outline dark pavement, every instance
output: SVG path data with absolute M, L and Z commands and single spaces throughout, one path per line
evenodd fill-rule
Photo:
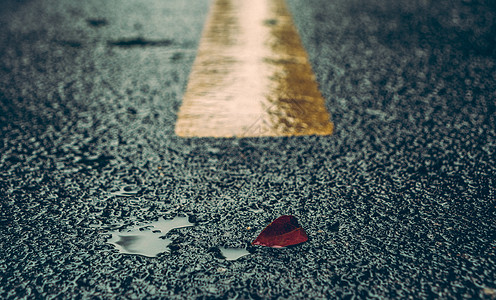
M 490 0 L 441 1 L 288 0 L 336 129 L 334 135 L 319 137 L 219 139 L 207 138 L 180 138 L 174 135 L 174 125 L 209 5 L 209 1 L 94 1 L 33 0 L 4 2 L 0 10 L 0 298 L 90 298 L 172 298 L 219 297 L 244 298 L 404 298 L 496 298 L 496 4 Z M 196 225 L 168 232 L 169 252 L 155 258 L 121 254 L 108 242 L 109 231 L 185 215 Z M 295 214 L 311 240 L 298 246 L 282 249 L 247 246 L 269 222 L 282 215 Z M 247 247 L 250 254 L 233 261 L 220 258 L 220 247 Z

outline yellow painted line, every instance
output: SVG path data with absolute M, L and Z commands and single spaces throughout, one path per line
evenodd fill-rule
M 214 0 L 200 43 L 198 53 L 191 72 L 188 84 L 178 116 L 175 131 L 178 136 L 189 137 L 234 137 L 320 135 L 330 135 L 334 129 L 326 108 L 301 41 L 284 0 Z

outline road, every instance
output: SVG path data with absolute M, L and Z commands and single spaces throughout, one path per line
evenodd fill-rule
M 0 280 L 1 299 L 62 297 L 183 298 L 234 297 L 243 298 L 433 298 L 496 298 L 496 166 L 495 162 L 496 138 L 496 6 L 491 0 L 439 1 L 287 0 L 335 128 L 331 136 L 227 138 L 185 138 L 174 135 L 174 127 L 210 3 L 206 1 L 95 1 L 33 0 L 29 1 L 6 1 L 0 10 Z M 141 228 L 151 236 L 158 223 L 167 235 L 167 252 L 153 257 L 120 253 L 109 241 L 111 232 Z M 309 236 L 309 241 L 298 246 L 276 249 L 249 245 L 263 228 L 280 215 L 295 215 Z M 223 259 L 221 250 L 225 248 L 246 248 L 249 253 L 235 260 Z M 189 226 L 170 230 L 163 222 L 176 217 L 188 217 Z

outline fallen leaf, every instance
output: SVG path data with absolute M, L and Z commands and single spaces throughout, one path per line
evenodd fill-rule
M 257 245 L 271 247 L 276 248 L 280 248 L 298 244 L 308 241 L 308 236 L 302 227 L 298 223 L 297 219 L 293 216 L 285 215 L 278 218 L 268 225 L 252 243 L 252 245 Z

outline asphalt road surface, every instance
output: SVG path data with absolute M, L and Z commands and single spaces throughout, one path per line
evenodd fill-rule
M 332 136 L 244 138 L 181 138 L 174 134 L 175 123 L 210 2 L 206 1 L 114 1 L 13 0 L 1 2 L 0 19 L 0 298 L 154 298 L 349 298 L 356 297 L 407 298 L 496 298 L 496 111 L 496 5 L 490 0 L 440 1 L 288 0 L 335 128 Z M 167 251 L 152 257 L 122 253 L 109 242 L 112 231 L 125 231 L 138 225 L 137 234 L 159 235 L 151 226 L 165 228 L 165 220 L 183 216 L 195 226 L 172 229 L 166 234 Z M 282 250 L 250 245 L 259 232 L 277 216 L 294 214 L 309 236 L 309 242 Z M 250 253 L 232 261 L 221 256 L 224 248 L 245 248 Z

